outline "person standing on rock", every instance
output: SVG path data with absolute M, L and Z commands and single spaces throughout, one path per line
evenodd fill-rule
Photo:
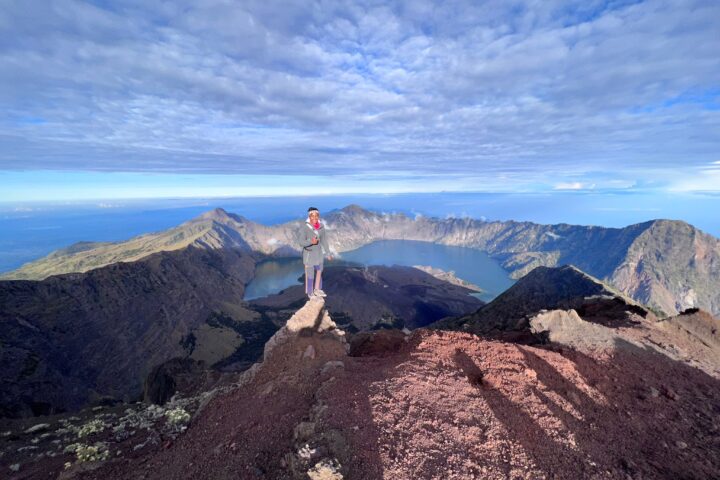
M 326 230 L 320 221 L 320 214 L 318 209 L 311 206 L 308 210 L 308 218 L 298 231 L 298 242 L 301 248 L 305 274 L 305 291 L 309 298 L 318 297 L 325 297 L 326 295 L 322 288 L 322 276 L 324 256 L 328 255 L 328 260 L 332 260 L 328 244 Z

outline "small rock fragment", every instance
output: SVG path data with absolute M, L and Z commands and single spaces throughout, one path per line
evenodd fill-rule
M 343 480 L 343 476 L 340 472 L 340 466 L 336 459 L 330 460 L 323 460 L 319 462 L 311 469 L 306 474 L 313 480 Z
M 673 389 L 669 387 L 665 387 L 664 391 L 663 392 L 666 397 L 674 401 L 680 400 L 680 396 Z
M 308 345 L 302 356 L 304 358 L 314 359 L 316 355 L 315 349 L 314 349 L 313 345 Z
M 315 448 L 311 448 L 308 444 L 306 444 L 299 449 L 298 450 L 298 456 L 303 459 L 308 459 L 312 458 L 315 454 L 317 450 Z
M 328 361 L 323 367 L 321 371 L 323 374 L 335 368 L 344 368 L 344 362 L 337 360 L 333 360 L 335 361 Z
M 51 425 L 46 423 L 40 423 L 42 424 L 37 424 L 27 429 L 24 433 L 28 434 L 32 433 L 36 433 L 48 429 Z

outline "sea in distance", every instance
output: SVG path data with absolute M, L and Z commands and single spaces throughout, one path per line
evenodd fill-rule
M 468 217 L 486 220 L 516 220 L 548 224 L 563 223 L 620 227 L 658 218 L 683 220 L 716 237 L 720 237 L 720 196 L 694 194 L 666 196 L 637 193 L 618 194 L 558 192 L 550 194 L 444 193 L 420 194 L 307 196 L 303 197 L 254 197 L 191 199 L 116 200 L 88 202 L 46 203 L 0 203 L 0 272 L 8 271 L 79 241 L 121 241 L 140 234 L 168 229 L 213 208 L 220 207 L 260 223 L 271 225 L 305 217 L 308 206 L 316 206 L 324 213 L 353 204 L 375 211 L 404 213 L 410 216 Z M 443 254 L 433 251 L 437 269 L 449 266 L 437 259 Z M 382 252 L 372 251 L 375 261 L 383 257 Z M 429 264 L 408 259 L 413 264 Z M 457 268 L 449 268 L 463 278 Z M 398 256 L 390 250 L 389 257 Z

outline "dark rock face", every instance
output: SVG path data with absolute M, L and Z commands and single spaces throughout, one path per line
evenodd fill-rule
M 189 247 L 183 250 L 154 254 L 138 262 L 114 264 L 85 273 L 54 276 L 42 281 L 0 281 L 0 359 L 1 369 L 0 416 L 15 416 L 50 413 L 78 408 L 97 399 L 109 397 L 125 400 L 138 399 L 142 394 L 142 382 L 153 367 L 173 358 L 188 356 L 188 345 L 182 341 L 205 324 L 215 311 L 224 311 L 238 322 L 252 319 L 249 313 L 240 308 L 245 285 L 254 272 L 254 260 L 246 254 L 231 250 L 205 250 Z M 231 331 L 206 327 L 215 337 L 206 334 L 209 350 Z
M 471 290 L 439 280 L 423 271 L 411 267 L 393 266 L 371 266 L 366 268 L 350 267 L 327 267 L 323 274 L 323 287 L 328 295 L 325 301 L 328 310 L 337 323 L 348 332 L 385 328 L 420 328 L 445 317 L 462 315 L 476 310 L 483 305 L 482 301 L 471 295 Z M 252 301 L 251 306 L 256 309 L 260 307 L 271 307 L 278 311 L 291 311 L 302 305 L 306 299 L 302 285 L 286 289 L 280 294 Z
M 564 309 L 574 309 L 585 319 L 589 321 L 596 317 L 601 323 L 611 326 L 618 326 L 632 322 L 632 314 L 640 318 L 644 318 L 651 314 L 645 309 L 626 297 L 571 265 L 558 268 L 538 267 L 524 277 L 497 298 L 471 315 L 438 323 L 437 328 L 461 329 L 480 334 L 518 332 L 528 331 L 530 317 L 543 310 Z
M 219 386 L 224 385 L 236 379 L 237 375 L 209 368 L 204 362 L 194 360 L 187 358 L 174 358 L 153 368 L 146 378 L 143 387 L 143 402 L 159 405 L 164 405 L 177 393 L 184 398 L 191 397 Z
M 166 363 L 154 368 L 146 378 L 143 389 L 144 389 L 143 400 L 146 402 L 162 405 L 168 401 L 176 391 L 176 383 L 171 372 L 168 372 L 165 367 Z
M 402 331 L 395 329 L 385 329 L 369 332 L 360 332 L 352 336 L 349 343 L 350 346 L 349 355 L 354 357 L 371 356 L 383 357 L 397 353 L 405 343 L 407 336 Z

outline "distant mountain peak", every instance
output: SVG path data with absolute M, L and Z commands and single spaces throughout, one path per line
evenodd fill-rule
M 204 219 L 219 220 L 227 220 L 232 218 L 230 214 L 227 211 L 220 207 L 215 208 L 215 209 L 205 212 L 198 217 Z
M 350 204 L 340 210 L 342 212 L 349 214 L 366 214 L 371 213 L 370 211 L 363 208 L 359 205 L 355 204 Z
M 217 223 L 226 225 L 229 224 L 242 224 L 253 223 L 253 222 L 242 216 L 227 211 L 221 207 L 218 207 L 214 209 L 207 211 L 187 222 L 191 224 L 200 221 L 207 221 L 209 220 Z

